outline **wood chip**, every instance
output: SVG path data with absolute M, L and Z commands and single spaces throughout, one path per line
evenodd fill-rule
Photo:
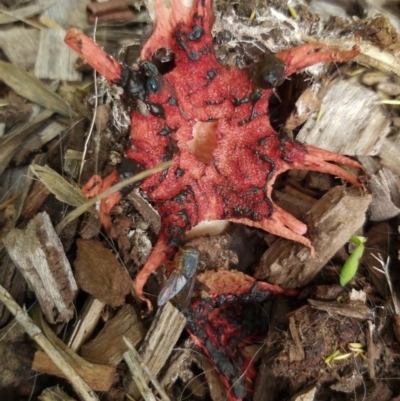
M 329 260 L 349 239 L 364 223 L 366 211 L 371 200 L 371 196 L 358 188 L 352 187 L 348 188 L 339 186 L 333 188 L 313 206 L 306 219 L 310 237 L 317 256 L 313 259 L 308 249 L 300 244 L 280 238 L 265 252 L 255 273 L 256 278 L 280 285 L 284 288 L 293 288 L 306 285 L 325 265 Z
M 33 68 L 35 64 L 37 56 L 37 50 L 39 46 L 39 42 L 40 32 L 36 29 L 29 29 L 25 27 L 12 27 L 11 29 L 5 30 L 0 30 L 0 46 L 11 63 L 17 65 L 22 68 L 28 70 Z
M 28 224 L 26 230 L 14 229 L 2 240 L 10 256 L 34 292 L 48 321 L 53 324 L 57 322 L 67 322 L 73 317 L 75 309 L 73 302 L 78 289 L 68 260 L 65 254 L 60 240 L 54 230 L 53 226 L 47 213 L 38 213 Z
M 81 163 L 83 159 L 83 152 L 71 149 L 67 149 L 64 156 L 64 171 L 71 177 L 77 180 L 80 169 Z
M 34 71 L 37 78 L 44 79 L 57 79 L 67 81 L 82 81 L 82 74 L 76 70 L 75 64 L 77 59 L 76 55 L 69 47 L 64 44 L 64 39 L 66 31 L 59 29 L 47 29 L 40 32 L 40 42 Z
M 153 393 L 150 389 L 147 384 L 146 376 L 148 377 L 155 389 L 158 393 L 162 401 L 171 401 L 163 388 L 147 366 L 143 362 L 143 360 L 137 351 L 129 341 L 125 337 L 124 339 L 129 348 L 130 349 L 124 353 L 124 358 L 127 363 L 132 374 L 132 376 L 138 388 L 146 401 L 156 401 Z
M 36 151 L 42 148 L 46 144 L 61 134 L 61 132 L 67 127 L 55 121 L 51 121 L 48 125 L 47 123 L 43 128 L 41 127 L 23 143 L 18 152 L 14 158 L 15 163 L 18 165 L 23 164 L 31 153 Z
M 90 342 L 82 347 L 81 355 L 88 360 L 102 363 L 115 365 L 121 362 L 123 354 L 129 349 L 124 340 L 124 337 L 135 347 L 145 336 L 146 331 L 142 323 L 139 319 L 133 307 L 129 305 L 124 305 L 112 319 L 108 321 L 98 335 Z
M 76 401 L 76 399 L 72 398 L 59 387 L 55 385 L 55 387 L 46 388 L 38 397 L 38 401 Z
M 168 302 L 163 307 L 159 308 L 150 328 L 139 350 L 139 353 L 143 360 L 143 364 L 147 366 L 153 375 L 157 376 L 160 371 L 164 366 L 181 334 L 186 324 L 186 319 L 183 314 L 176 309 L 172 304 Z M 135 398 L 139 398 L 140 393 L 134 382 L 131 381 L 128 392 Z
M 15 317 L 15 319 L 24 329 L 31 338 L 48 354 L 52 361 L 71 383 L 74 389 L 83 401 L 98 401 L 93 392 L 90 387 L 82 379 L 60 353 L 54 344 L 57 340 L 61 342 L 50 329 L 54 336 L 51 341 L 45 336 L 41 330 L 33 321 L 29 316 L 26 311 L 21 308 L 4 288 L 0 284 L 0 301 L 5 304 L 10 311 Z M 34 307 L 37 311 L 39 309 Z M 44 325 L 48 327 L 45 323 Z
M 90 363 L 90 368 L 86 367 L 82 367 L 80 370 L 76 369 L 78 373 L 84 380 L 87 385 L 94 391 L 109 391 L 113 382 L 115 371 L 115 367 L 111 366 L 94 364 Z M 43 351 L 37 351 L 34 356 L 34 359 L 32 363 L 32 370 L 56 376 L 65 378 L 65 375 L 61 371 Z
M 400 144 L 386 138 L 382 143 L 382 147 L 379 153 L 381 160 L 382 164 L 390 169 L 396 175 L 400 176 L 400 163 L 398 162 L 400 159 Z
M 144 363 L 146 364 L 154 375 L 157 375 L 164 365 L 181 334 L 186 324 L 186 319 L 183 314 L 170 303 L 168 303 L 158 310 L 153 322 L 139 351 Z
M 27 197 L 22 210 L 21 215 L 23 219 L 28 220 L 32 219 L 34 217 L 45 200 L 51 192 L 47 188 L 41 181 L 34 181 L 31 191 Z
M 374 155 L 378 153 L 384 139 L 389 134 L 390 121 L 380 104 L 380 99 L 374 91 L 349 81 L 338 80 L 332 82 L 321 104 L 322 116 L 317 120 L 310 118 L 300 131 L 297 139 L 302 142 L 334 152 L 349 155 Z
M 98 300 L 91 296 L 89 296 L 81 310 L 79 314 L 76 322 L 67 344 L 73 351 L 77 352 L 81 347 L 92 335 L 100 319 L 102 310 L 103 310 L 106 304 Z
M 85 383 L 89 385 L 93 390 L 100 391 L 107 391 L 111 388 L 117 367 L 89 362 L 84 359 L 71 350 L 54 332 L 47 324 L 44 320 L 42 313 L 39 307 L 34 306 L 30 312 L 32 318 L 38 327 L 46 337 L 50 341 L 65 363 L 67 363 Z M 68 378 L 64 375 L 54 363 L 50 355 L 41 351 L 37 351 L 32 362 L 32 369 L 45 373 Z
M 396 207 L 391 200 L 391 196 L 389 187 L 384 175 L 382 171 L 380 171 L 379 174 L 373 175 L 369 182 L 369 187 L 372 193 L 372 201 L 369 208 L 370 216 L 370 221 L 383 221 L 388 220 L 400 214 L 400 208 Z
M 356 319 L 365 320 L 371 319 L 373 314 L 371 310 L 364 303 L 360 302 L 355 302 L 351 301 L 345 304 L 343 304 L 336 302 L 327 302 L 309 299 L 308 301 L 311 306 L 317 309 L 325 311 L 329 313 Z
M 116 255 L 109 249 L 105 248 L 99 241 L 78 239 L 77 242 L 77 257 L 74 263 L 76 280 L 80 288 L 92 295 L 99 300 L 115 307 L 119 306 L 125 303 L 125 298 L 131 289 L 131 280 L 127 272 L 121 265 L 118 260 Z

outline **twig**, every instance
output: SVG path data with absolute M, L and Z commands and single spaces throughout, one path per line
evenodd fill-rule
M 128 357 L 135 359 L 137 363 L 139 363 L 141 368 L 146 374 L 150 380 L 161 397 L 162 400 L 166 401 L 170 401 L 170 399 L 155 376 L 152 373 L 148 367 L 144 364 L 143 365 L 143 360 L 138 352 L 135 348 L 126 337 L 123 337 L 124 340 L 129 349 L 130 350 L 123 354 L 126 361 L 126 354 L 132 354 Z M 128 365 L 129 367 L 129 364 L 127 360 Z
M 145 401 L 157 401 L 154 395 L 147 384 L 143 369 L 138 361 L 134 356 L 131 351 L 126 351 L 124 354 L 124 358 L 131 372 L 134 381 Z
M 54 363 L 63 373 L 70 382 L 76 392 L 83 401 L 98 401 L 97 396 L 75 371 L 62 357 L 58 351 L 49 340 L 45 337 L 40 329 L 32 320 L 27 313 L 20 307 L 6 290 L 0 284 L 0 299 L 14 316 L 16 320 L 24 329 L 27 333 L 46 353 Z

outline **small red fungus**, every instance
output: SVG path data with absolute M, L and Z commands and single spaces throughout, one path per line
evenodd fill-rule
M 343 51 L 321 44 L 308 44 L 276 54 L 271 68 L 277 68 L 270 85 L 260 75 L 267 69 L 262 64 L 248 69 L 226 68 L 215 59 L 211 34 L 212 12 L 211 0 L 195 0 L 192 8 L 186 8 L 180 0 L 172 0 L 169 9 L 160 0 L 156 0 L 156 28 L 141 51 L 140 71 L 133 71 L 115 61 L 83 34 L 72 28 L 67 34 L 65 42 L 109 81 L 124 87 L 127 100 L 134 106 L 138 99 L 147 105 L 149 113 L 141 114 L 136 108 L 132 113 L 131 135 L 132 145 L 125 156 L 134 161 L 137 170 L 153 167 L 171 158 L 174 165 L 166 171 L 153 175 L 142 182 L 140 187 L 154 204 L 161 216 L 162 226 L 159 238 L 147 262 L 136 278 L 136 294 L 151 307 L 151 302 L 143 296 L 143 287 L 151 273 L 176 251 L 176 245 L 181 245 L 185 234 L 201 221 L 224 219 L 252 226 L 303 244 L 313 251 L 310 241 L 304 237 L 307 227 L 287 212 L 275 205 L 271 199 L 272 186 L 278 174 L 290 169 L 303 169 L 329 173 L 360 186 L 356 177 L 331 162 L 347 165 L 359 170 L 361 165 L 349 158 L 284 138 L 280 138 L 271 126 L 268 114 L 268 103 L 274 83 L 278 84 L 286 77 L 304 68 L 319 62 L 343 62 L 359 54 L 357 50 Z M 102 191 L 119 180 L 118 172 L 114 172 L 104 180 L 95 175 L 85 186 L 84 191 L 89 197 Z M 121 197 L 116 195 L 102 201 L 100 211 L 103 223 L 110 231 L 112 226 L 108 213 Z M 161 75 L 151 60 L 158 53 L 172 54 L 174 59 L 168 70 Z

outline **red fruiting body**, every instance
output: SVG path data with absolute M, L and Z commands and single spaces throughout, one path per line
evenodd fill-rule
M 223 219 L 252 226 L 301 243 L 313 250 L 310 241 L 304 237 L 306 226 L 271 201 L 272 186 L 278 174 L 290 169 L 303 169 L 329 173 L 345 179 L 355 185 L 360 185 L 356 177 L 331 162 L 335 162 L 360 169 L 359 164 L 346 157 L 279 137 L 270 124 L 268 113 L 268 102 L 273 89 L 257 89 L 252 81 L 257 81 L 247 69 L 226 68 L 215 59 L 211 31 L 212 8 L 210 0 L 195 0 L 192 8 L 187 8 L 178 0 L 172 0 L 170 9 L 156 0 L 157 26 L 142 50 L 140 60 L 151 60 L 158 49 L 168 49 L 175 54 L 175 66 L 162 76 L 156 74 L 154 82 L 147 78 L 147 88 L 142 96 L 150 111 L 146 116 L 133 110 L 131 130 L 132 145 L 125 155 L 145 168 L 153 167 L 169 159 L 173 159 L 173 166 L 166 171 L 154 175 L 144 180 L 140 187 L 154 204 L 162 219 L 162 226 L 159 238 L 148 260 L 136 279 L 136 294 L 151 306 L 150 301 L 143 296 L 143 287 L 152 271 L 175 252 L 176 245 L 182 244 L 185 234 L 201 221 Z M 70 30 L 65 40 L 81 57 L 99 71 L 108 81 L 127 86 L 126 68 L 107 55 L 84 35 L 75 30 Z M 308 44 L 274 55 L 284 62 L 284 77 L 318 62 L 346 61 L 358 54 L 357 50 L 343 51 L 320 44 Z M 97 175 L 83 188 L 88 195 L 103 191 L 119 179 L 115 172 L 103 181 Z M 119 194 L 103 200 L 100 212 L 104 223 L 110 228 L 109 211 L 119 200 Z M 147 77 L 155 77 L 151 71 Z

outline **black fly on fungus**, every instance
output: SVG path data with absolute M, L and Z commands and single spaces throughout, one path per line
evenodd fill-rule
M 194 285 L 195 277 L 199 261 L 199 251 L 191 247 L 183 247 L 180 251 L 176 259 L 175 270 L 172 272 L 158 296 L 157 302 L 158 306 L 162 306 L 186 288 L 187 292 L 185 299 L 189 300 Z

